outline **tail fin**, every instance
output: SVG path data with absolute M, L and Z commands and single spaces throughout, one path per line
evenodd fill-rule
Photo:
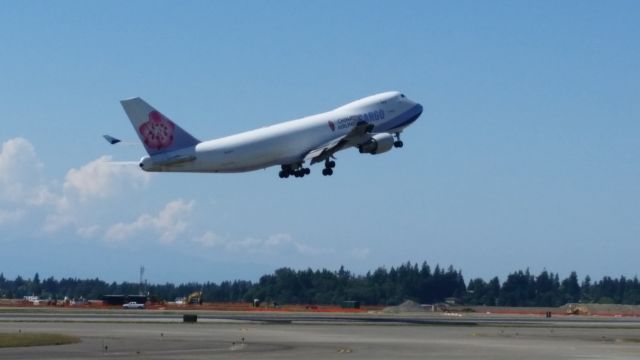
M 149 155 L 154 155 L 196 145 L 201 142 L 195 138 L 169 119 L 140 98 L 132 98 L 134 99 L 122 100 L 121 104 L 130 120 L 135 130 Z

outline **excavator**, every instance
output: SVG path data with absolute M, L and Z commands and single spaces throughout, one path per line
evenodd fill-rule
M 203 297 L 202 296 L 203 292 L 201 291 L 196 291 L 190 294 L 189 294 L 185 300 L 186 305 L 187 304 L 195 304 L 202 305 L 203 301 Z

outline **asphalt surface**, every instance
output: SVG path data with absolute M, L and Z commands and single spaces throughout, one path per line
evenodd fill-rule
M 363 359 L 640 359 L 640 319 L 632 318 L 558 317 L 550 319 L 528 316 L 502 316 L 466 314 L 458 316 L 445 316 L 441 314 L 412 314 L 406 315 L 366 314 L 219 313 L 199 312 L 197 324 L 182 323 L 181 313 L 144 311 L 132 312 L 117 311 L 107 312 L 45 311 L 29 312 L 0 310 L 0 332 L 43 332 L 67 334 L 81 337 L 80 343 L 70 345 L 0 349 L 0 359 L 89 359 L 94 358 L 143 359 L 298 359 L 303 358 L 307 360 L 340 358 Z

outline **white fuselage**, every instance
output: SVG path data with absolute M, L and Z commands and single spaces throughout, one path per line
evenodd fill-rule
M 418 118 L 422 110 L 422 106 L 408 99 L 398 92 L 386 92 L 363 98 L 330 111 L 245 132 L 213 140 L 203 141 L 194 146 L 142 159 L 141 166 L 144 170 L 151 171 L 188 172 L 242 172 L 265 168 L 275 165 L 292 164 L 301 164 L 308 152 L 348 133 L 361 120 L 375 125 L 371 134 L 384 133 L 398 133 Z M 156 165 L 166 159 L 184 158 L 190 161 L 172 163 L 169 165 Z

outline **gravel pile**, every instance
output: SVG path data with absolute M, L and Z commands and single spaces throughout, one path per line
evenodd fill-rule
M 383 309 L 383 312 L 388 313 L 398 313 L 419 312 L 423 312 L 426 310 L 419 304 L 411 300 L 408 300 L 397 306 L 393 306 L 387 307 Z
M 564 309 L 567 313 L 571 313 L 583 315 L 594 315 L 598 314 L 607 315 L 636 315 L 640 314 L 640 306 L 636 305 L 607 304 L 606 304 L 566 304 L 560 308 Z

